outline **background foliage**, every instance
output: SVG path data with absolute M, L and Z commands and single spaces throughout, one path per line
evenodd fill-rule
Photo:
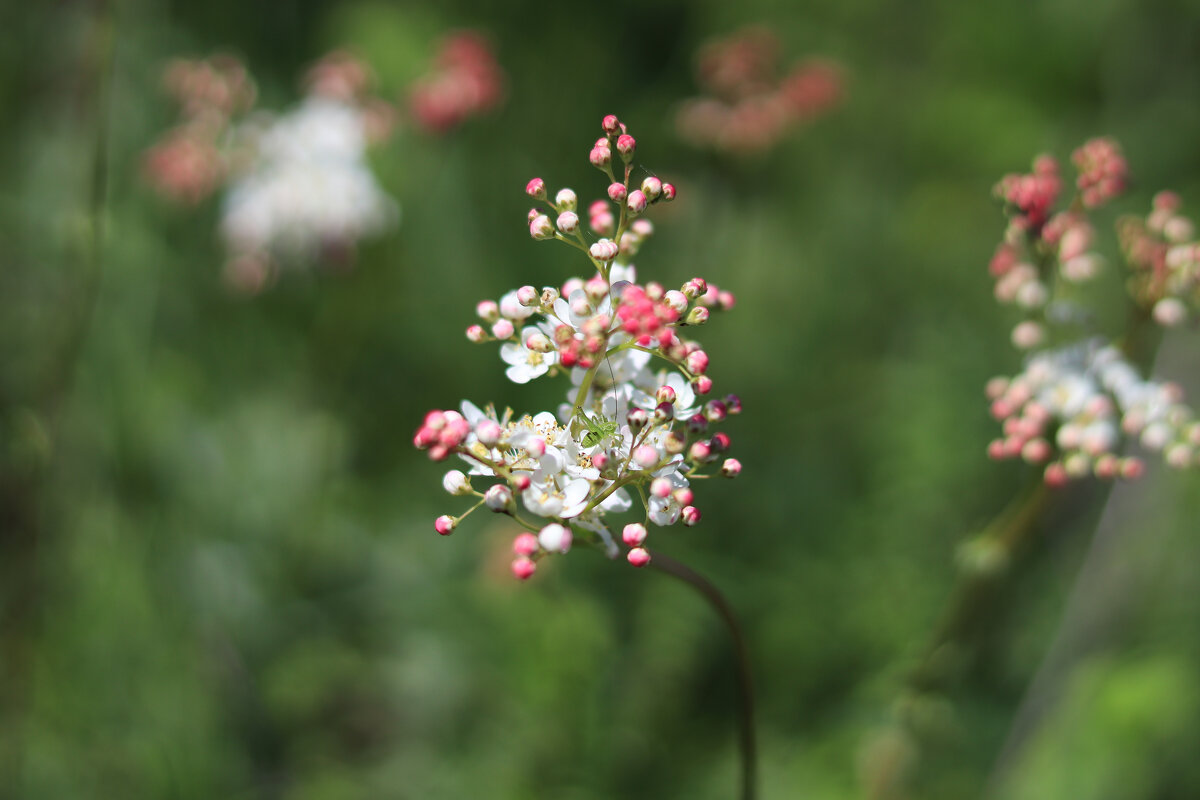
M 764 798 L 859 797 L 889 764 L 915 767 L 914 798 L 1182 798 L 1200 795 L 1200 611 L 1197 477 L 1162 473 L 1115 490 L 1103 517 L 1087 503 L 1048 522 L 1036 556 L 981 624 L 982 655 L 943 702 L 922 709 L 927 741 L 918 753 L 885 733 L 904 672 L 919 655 L 953 584 L 955 546 L 997 512 L 1024 478 L 1019 465 L 988 463 L 984 380 L 1017 365 L 985 268 L 1003 224 L 989 188 L 1044 149 L 1064 156 L 1087 136 L 1106 133 L 1121 139 L 1138 183 L 1121 208 L 1142 211 L 1157 188 L 1174 188 L 1200 208 L 1200 5 L 1192 0 L 1051 0 L 1039 3 L 848 0 L 576 4 L 320 2 L 114 2 L 105 228 L 99 270 L 89 257 L 101 9 L 84 2 L 7 4 L 0 13 L 0 381 L 3 652 L 0 795 L 25 798 L 725 798 L 734 784 L 732 668 L 719 622 L 678 584 L 579 552 L 520 586 L 507 577 L 503 525 L 474 519 L 448 541 L 433 534 L 431 520 L 453 505 L 409 439 L 423 412 L 467 397 L 536 410 L 558 400 L 556 388 L 507 385 L 493 347 L 471 347 L 461 336 L 475 302 L 523 283 L 554 284 L 580 267 L 566 250 L 529 241 L 522 186 L 534 173 L 590 196 L 601 184 L 584 159 L 602 113 L 618 113 L 639 135 L 639 158 L 681 189 L 640 258 L 643 276 L 677 284 L 697 273 L 739 293 L 739 308 L 704 331 L 719 387 L 739 391 L 748 412 L 728 427 L 746 469 L 740 481 L 703 487 L 704 524 L 659 535 L 658 546 L 709 574 L 740 609 L 757 663 Z M 246 59 L 268 108 L 289 104 L 300 69 L 336 45 L 364 55 L 393 94 L 420 71 L 441 33 L 466 26 L 487 31 L 510 78 L 507 107 L 452 134 L 377 153 L 376 172 L 404 209 L 398 231 L 363 247 L 350 274 L 293 274 L 257 300 L 236 299 L 221 287 L 215 204 L 193 211 L 165 206 L 139 180 L 139 154 L 173 119 L 157 78 L 167 58 L 229 50 Z M 691 58 L 700 42 L 753 22 L 767 23 L 792 57 L 818 53 L 843 62 L 850 83 L 844 106 L 766 155 L 739 161 L 680 146 L 671 122 L 674 104 L 695 92 Z M 1195 333 L 1168 339 L 1162 362 L 1195 378 Z

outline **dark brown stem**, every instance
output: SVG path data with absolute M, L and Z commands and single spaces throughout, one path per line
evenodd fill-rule
M 757 755 L 754 718 L 754 696 L 749 657 L 744 635 L 732 608 L 719 589 L 701 575 L 675 559 L 658 552 L 652 552 L 650 566 L 687 584 L 705 597 L 724 622 L 729 632 L 733 644 L 739 689 L 739 741 L 741 760 L 741 800 L 753 800 L 756 796 Z

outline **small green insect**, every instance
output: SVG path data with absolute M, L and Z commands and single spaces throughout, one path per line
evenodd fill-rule
M 587 428 L 587 433 L 582 437 L 581 444 L 585 447 L 591 447 L 614 435 L 618 429 L 618 423 L 607 419 L 600 415 L 591 418 L 586 412 L 580 411 L 580 417 Z

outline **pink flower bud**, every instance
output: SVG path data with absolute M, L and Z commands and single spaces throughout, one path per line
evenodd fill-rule
M 669 183 L 664 183 L 662 186 L 662 192 L 661 199 L 664 201 L 669 202 L 674 200 L 676 196 L 676 189 L 674 185 Z
M 690 310 L 685 321 L 689 325 L 697 326 L 704 324 L 708 321 L 710 314 L 709 309 L 703 306 L 696 306 Z
M 700 433 L 708 429 L 708 419 L 702 413 L 697 413 L 687 420 L 687 428 L 690 433 Z
M 706 442 L 698 441 L 693 443 L 689 451 L 689 458 L 693 461 L 698 462 L 702 462 L 710 460 L 713 454 L 711 446 Z
M 503 432 L 502 428 L 496 421 L 489 419 L 483 419 L 478 422 L 475 427 L 476 436 L 479 442 L 487 447 L 494 447 L 499 441 Z
M 507 319 L 500 319 L 493 324 L 492 329 L 492 335 L 498 339 L 507 339 L 513 336 L 515 330 L 511 321 Z
M 639 190 L 634 190 L 628 194 L 626 202 L 627 207 L 632 214 L 636 215 L 645 211 L 648 202 L 645 194 Z
M 446 515 L 440 515 L 435 521 L 435 530 L 441 535 L 446 536 L 453 532 L 457 525 L 457 521 L 453 517 Z
M 518 579 L 524 581 L 531 577 L 536 570 L 536 562 L 526 556 L 521 555 L 514 559 L 511 565 L 511 569 L 514 576 Z
M 733 415 L 739 415 L 742 411 L 742 404 L 739 396 L 735 394 L 728 394 L 724 399 L 728 414 Z
M 694 497 L 693 491 L 688 487 L 682 487 L 672 491 L 672 498 L 681 506 L 691 505 L 693 501 Z
M 536 306 L 539 301 L 540 293 L 532 285 L 526 285 L 521 287 L 517 291 L 517 299 L 519 304 L 525 307 Z
M 659 403 L 675 404 L 677 398 L 675 390 L 670 385 L 661 385 L 656 392 L 656 401 Z
M 569 234 L 573 234 L 578 230 L 579 224 L 579 219 L 577 214 L 572 211 L 565 211 L 558 216 L 556 222 L 557 228 L 564 233 Z
M 554 227 L 549 217 L 544 214 L 539 214 L 530 224 L 530 234 L 533 239 L 538 240 L 544 240 L 554 238 Z
M 645 566 L 650 563 L 651 557 L 649 553 L 646 549 L 639 547 L 635 547 L 628 552 L 627 559 L 632 566 L 640 568 Z
M 617 203 L 621 203 L 625 201 L 628 195 L 628 191 L 626 186 L 619 182 L 612 182 L 607 189 L 607 194 L 611 200 Z M 606 212 L 609 210 L 605 205 L 602 210 Z
M 1027 441 L 1022 449 L 1021 456 L 1026 462 L 1034 464 L 1044 462 L 1048 460 L 1052 454 L 1052 448 L 1049 442 L 1041 438 L 1035 438 Z
M 597 147 L 592 148 L 589 154 L 589 160 L 592 165 L 600 169 L 603 169 L 610 164 L 612 158 L 610 149 L 606 147 Z
M 707 371 L 709 364 L 709 359 L 705 351 L 701 350 L 696 350 L 689 354 L 686 359 L 685 364 L 688 370 L 695 375 L 701 375 Z
M 1069 481 L 1069 477 L 1066 469 L 1061 462 L 1054 462 L 1046 466 L 1043 479 L 1047 486 L 1051 488 L 1060 488 L 1066 485 Z
M 674 406 L 670 403 L 663 402 L 657 405 L 653 415 L 656 423 L 663 423 L 668 422 L 674 418 Z
M 564 188 L 557 193 L 555 199 L 555 204 L 560 211 L 574 211 L 577 206 L 577 197 L 574 191 L 568 188 Z
M 476 314 L 482 319 L 487 322 L 493 322 L 500 317 L 499 305 L 494 301 L 490 300 L 483 300 L 476 304 Z
M 466 330 L 466 337 L 472 342 L 477 343 L 481 343 L 487 340 L 487 334 L 482 326 L 476 324 L 469 326 Z
M 536 331 L 526 337 L 524 344 L 526 348 L 535 352 L 544 353 L 548 353 L 554 349 L 554 343 L 543 333 Z
M 532 438 L 525 444 L 524 448 L 529 455 L 535 459 L 540 458 L 545 454 L 546 448 L 546 444 L 544 440 L 539 438 Z
M 526 491 L 531 486 L 532 482 L 531 477 L 526 473 L 515 473 L 510 476 L 509 484 L 515 491 L 522 492 Z
M 605 213 L 594 215 L 589 218 L 589 226 L 594 233 L 603 236 L 610 236 L 614 233 L 615 227 L 615 219 L 612 213 L 604 212 Z
M 736 299 L 733 293 L 722 289 L 718 294 L 718 307 L 722 310 L 729 310 L 735 307 L 736 303 Z
M 725 452 L 730 446 L 731 441 L 729 436 L 723 432 L 719 432 L 714 435 L 710 441 L 710 445 L 715 452 Z
M 444 412 L 437 410 L 432 410 L 426 414 L 423 425 L 428 428 L 436 432 L 444 428 L 449 421 Z
M 602 119 L 602 127 L 605 133 L 609 135 L 614 135 L 618 133 L 622 127 L 618 119 L 615 115 L 609 114 Z
M 659 455 L 657 449 L 649 445 L 641 445 L 634 450 L 632 457 L 633 462 L 640 467 L 644 469 L 650 469 L 657 465 L 659 461 Z
M 643 180 L 641 187 L 642 191 L 650 202 L 657 200 L 662 194 L 663 185 L 660 179 L 654 176 L 649 176 Z
M 541 200 L 545 200 L 547 196 L 544 179 L 538 178 L 534 178 L 527 183 L 526 190 L 527 195 L 535 199 Z
M 681 516 L 684 525 L 689 527 L 697 525 L 701 519 L 701 512 L 693 506 L 688 505 L 682 509 Z
M 1121 477 L 1130 480 L 1136 480 L 1144 475 L 1145 465 L 1141 459 L 1134 457 L 1122 459 L 1120 470 Z
M 721 472 L 724 477 L 733 478 L 738 476 L 742 470 L 742 466 L 739 460 L 732 458 L 728 458 L 722 463 Z
M 542 528 L 537 537 L 541 547 L 549 552 L 564 553 L 568 552 L 572 543 L 572 533 L 570 529 L 556 523 L 552 523 Z
M 636 407 L 629 410 L 627 417 L 627 422 L 632 430 L 636 432 L 645 427 L 649 420 L 649 416 L 645 409 Z
M 711 400 L 705 404 L 703 413 L 710 422 L 719 422 L 724 420 L 727 415 L 727 409 L 724 403 L 718 400 Z
M 630 523 L 624 526 L 622 533 L 622 541 L 631 547 L 638 547 L 644 542 L 647 536 L 647 530 L 643 524 L 639 523 Z
M 460 495 L 469 494 L 471 490 L 469 480 L 464 473 L 459 470 L 450 470 L 443 476 L 443 487 L 450 495 Z
M 649 489 L 651 495 L 662 499 L 668 498 L 673 490 L 672 482 L 667 478 L 663 477 L 652 479 Z
M 525 532 L 515 537 L 513 544 L 513 552 L 519 556 L 529 556 L 537 552 L 539 545 L 537 537 L 531 533 Z
M 442 444 L 438 443 L 428 449 L 428 455 L 431 460 L 438 462 L 445 460 L 450 455 L 450 448 Z
M 495 484 L 486 491 L 484 499 L 487 506 L 492 510 L 498 512 L 506 511 L 512 505 L 513 497 L 512 492 L 508 487 L 503 484 Z
M 631 136 L 627 134 L 621 134 L 616 141 L 616 148 L 624 161 L 628 163 L 632 158 L 636 149 L 636 140 Z
M 607 262 L 612 260 L 617 256 L 619 249 L 615 242 L 608 239 L 601 239 L 590 246 L 589 251 L 590 255 L 598 261 Z
M 591 463 L 596 469 L 602 472 L 612 463 L 612 459 L 604 452 L 600 451 L 591 456 Z

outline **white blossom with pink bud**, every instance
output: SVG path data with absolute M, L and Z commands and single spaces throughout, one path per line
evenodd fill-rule
M 702 278 L 693 278 L 678 289 L 640 282 L 630 259 L 653 234 L 653 225 L 641 216 L 655 203 L 674 199 L 675 187 L 650 174 L 633 184 L 635 141 L 621 122 L 610 115 L 588 158 L 607 178 L 602 199 L 586 204 L 590 229 L 603 238 L 592 239 L 580 223 L 579 196 L 569 187 L 552 190 L 545 179 L 530 180 L 525 193 L 541 205 L 526 217 L 534 239 L 559 240 L 584 253 L 587 273 L 540 290 L 529 284 L 477 305 L 477 314 L 491 330 L 475 324 L 467 334 L 472 341 L 499 341 L 507 378 L 518 384 L 545 377 L 567 377 L 571 385 L 558 412 L 523 416 L 462 402 L 461 411 L 432 411 L 414 436 L 414 444 L 436 461 L 455 456 L 467 466 L 447 473 L 442 484 L 449 494 L 480 498 L 472 509 L 437 524 L 439 532 L 452 530 L 477 507 L 508 515 L 527 531 L 514 539 L 512 573 L 521 580 L 532 576 L 539 560 L 586 544 L 617 558 L 624 543 L 630 565 L 645 566 L 651 558 L 644 546 L 647 525 L 699 524 L 702 515 L 693 503 L 692 477 L 739 474 L 741 463 L 725 456 L 730 437 L 711 428 L 742 409 L 736 396 L 702 401 L 713 385 L 707 351 L 686 336 L 693 326 L 734 305 L 734 296 Z M 640 521 L 625 523 L 615 538 L 609 519 L 631 511 L 641 498 Z

